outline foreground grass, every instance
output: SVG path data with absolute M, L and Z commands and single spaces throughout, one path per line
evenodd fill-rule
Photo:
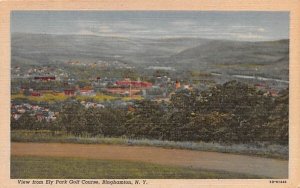
M 236 178 L 240 179 L 245 178 L 265 178 L 263 177 L 227 172 L 203 170 L 187 168 L 159 165 L 149 163 L 121 161 L 107 160 L 96 160 L 76 158 L 54 157 L 44 157 L 22 156 L 11 156 L 11 178 L 16 179 L 20 178 L 25 179 L 36 179 L 34 178 L 47 179 L 49 178 L 54 179 L 108 179 L 134 179 L 138 178 L 151 179 L 178 179 L 182 178 L 197 179 L 231 179 Z
M 151 146 L 168 148 L 185 149 L 195 150 L 202 151 L 211 151 L 227 153 L 243 154 L 264 157 L 283 159 L 288 160 L 288 147 L 289 146 L 260 144 L 261 145 L 237 144 L 226 145 L 218 143 L 194 142 L 188 142 L 164 141 L 160 140 L 138 139 L 121 138 L 105 137 L 101 136 L 91 137 L 89 135 L 83 136 L 77 136 L 71 135 L 61 131 L 54 132 L 47 130 L 40 130 L 36 131 L 26 130 L 12 130 L 11 133 L 11 142 L 29 142 L 52 143 L 67 143 L 90 144 L 111 144 L 128 145 Z

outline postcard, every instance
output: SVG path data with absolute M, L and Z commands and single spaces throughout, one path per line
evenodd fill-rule
M 299 34 L 300 20 L 299 1 L 281 3 L 272 0 L 241 2 L 235 0 L 218 4 L 208 1 L 148 1 L 142 2 L 134 0 L 128 1 L 116 0 L 120 3 L 105 1 L 94 2 L 44 1 L 23 1 L 1 2 L 1 49 L 1 89 L 1 158 L 3 166 L 1 170 L 1 187 L 74 187 L 184 187 L 299 187 L 299 126 L 298 110 L 299 106 Z

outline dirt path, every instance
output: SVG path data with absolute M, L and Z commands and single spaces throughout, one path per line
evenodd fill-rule
M 155 147 L 128 146 L 114 145 L 73 144 L 47 143 L 12 143 L 11 148 L 11 154 L 19 156 L 22 155 L 45 156 L 66 157 L 79 157 L 97 159 L 127 160 L 132 161 L 139 161 L 167 165 L 173 165 L 187 167 L 218 170 L 264 176 L 278 178 L 288 178 L 288 161 L 284 160 L 272 159 L 242 155 L 228 154 L 222 153 L 197 151 L 174 149 L 167 149 Z

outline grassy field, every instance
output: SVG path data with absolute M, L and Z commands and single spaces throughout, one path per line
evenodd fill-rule
M 97 93 L 97 95 L 93 96 L 76 96 L 76 99 L 79 101 L 83 101 L 87 100 L 92 99 L 95 101 L 100 102 L 102 102 L 106 100 L 114 100 L 118 98 L 113 96 L 103 94 Z
M 48 93 L 46 94 L 45 94 L 39 97 L 30 96 L 26 96 L 22 94 L 13 94 L 11 95 L 11 99 L 21 99 L 26 100 L 26 99 L 30 101 L 39 102 L 50 102 L 48 103 L 57 102 L 61 102 L 67 99 L 68 97 L 69 96 L 65 96 L 63 93 L 53 94 Z
M 25 179 L 29 178 L 34 179 L 38 178 L 42 179 L 46 179 L 50 178 L 55 179 L 66 179 L 70 178 L 85 179 L 134 179 L 142 178 L 153 179 L 182 179 L 186 178 L 191 179 L 231 179 L 236 178 L 240 179 L 245 178 L 263 178 L 263 177 L 218 171 L 212 171 L 196 169 L 178 167 L 159 165 L 148 163 L 123 161 L 103 160 L 96 160 L 76 158 L 48 157 L 18 156 L 11 156 L 11 178 L 16 179 L 20 178 Z
M 76 136 L 68 134 L 64 132 L 53 132 L 46 130 L 33 131 L 25 130 L 12 130 L 11 133 L 11 141 L 16 142 L 38 142 L 67 143 L 94 144 L 108 144 L 131 145 L 152 146 L 168 148 L 185 149 L 195 150 L 202 151 L 213 151 L 227 153 L 231 153 L 251 155 L 266 157 L 283 159 L 288 160 L 288 146 L 274 145 L 267 145 L 265 144 L 257 145 L 239 144 L 223 145 L 219 143 L 192 142 L 186 142 L 166 141 L 158 140 L 138 139 L 140 140 L 125 138 L 118 138 L 97 136 L 95 137 L 90 137 L 89 135 L 76 137 Z
M 67 96 L 62 93 L 52 94 L 53 93 L 48 93 L 47 94 L 43 94 L 43 95 L 38 97 L 30 96 L 26 96 L 22 94 L 13 94 L 11 95 L 11 99 L 20 99 L 32 101 L 37 102 L 46 102 L 50 103 L 55 102 L 60 102 L 64 101 L 69 98 L 71 97 L 69 96 Z M 76 100 L 81 101 L 87 100 L 91 100 L 99 102 L 107 101 L 111 100 L 115 100 L 120 99 L 124 101 L 133 100 L 139 100 L 144 99 L 140 96 L 128 97 L 117 97 L 100 93 L 98 93 L 94 96 L 75 96 Z

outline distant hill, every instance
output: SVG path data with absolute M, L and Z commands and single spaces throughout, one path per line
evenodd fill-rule
M 188 48 L 194 47 L 207 41 L 206 39 L 183 38 L 157 39 L 125 38 L 117 37 L 106 37 L 87 35 L 60 35 L 38 34 L 34 34 L 14 33 L 12 36 L 12 55 L 13 63 L 21 61 L 23 59 L 28 62 L 37 63 L 49 63 L 58 60 L 65 61 L 71 59 L 76 59 L 84 61 L 95 61 L 104 58 L 118 58 L 133 63 L 152 63 L 156 57 L 168 57 L 173 54 Z
M 61 35 L 35 34 L 13 33 L 11 37 L 12 49 L 12 64 L 40 64 L 59 63 L 71 60 L 76 60 L 93 63 L 99 60 L 117 60 L 143 67 L 152 65 L 171 66 L 177 69 L 185 69 L 232 74 L 257 75 L 288 79 L 289 66 L 289 40 L 258 42 L 250 42 L 218 40 L 195 38 L 170 38 L 158 39 L 107 37 L 87 35 Z
M 214 70 L 218 72 L 225 72 L 235 74 L 257 74 L 255 73 L 270 75 L 278 75 L 278 77 L 288 77 L 289 57 L 289 40 L 285 40 L 261 42 L 252 42 L 230 41 L 215 40 L 209 42 L 204 45 L 200 45 L 196 47 L 189 48 L 171 56 L 163 62 L 179 66 L 185 66 L 192 67 L 195 69 L 207 69 Z
M 176 59 L 178 61 L 189 59 L 190 60 L 204 61 L 215 64 L 236 64 L 245 63 L 264 64 L 278 60 L 288 55 L 289 49 L 289 41 L 285 40 L 265 42 L 244 42 L 215 40 L 207 43 L 206 45 L 202 45 L 195 47 L 190 48 L 171 56 L 172 59 Z

